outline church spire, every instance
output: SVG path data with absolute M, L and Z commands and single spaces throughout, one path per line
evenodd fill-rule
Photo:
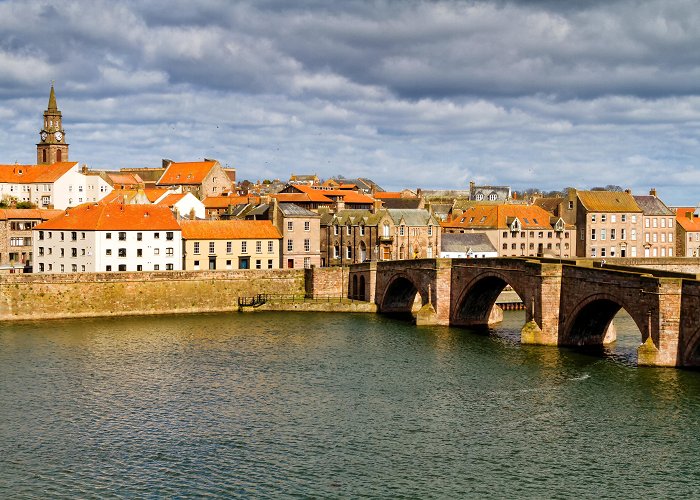
M 54 85 L 52 81 L 49 99 L 48 108 L 49 111 L 57 111 L 57 106 L 55 94 L 54 89 Z

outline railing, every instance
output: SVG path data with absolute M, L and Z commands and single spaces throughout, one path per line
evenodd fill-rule
M 238 297 L 238 303 L 239 307 L 258 307 L 266 303 L 356 303 L 362 303 L 366 300 L 353 299 L 337 295 L 321 295 L 307 296 L 304 294 L 259 294 L 252 297 Z

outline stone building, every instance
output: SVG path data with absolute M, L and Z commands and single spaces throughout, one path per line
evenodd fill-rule
M 664 204 L 656 195 L 656 191 L 652 189 L 649 195 L 634 195 L 633 198 L 643 213 L 643 231 L 644 235 L 642 244 L 644 257 L 670 257 L 674 256 L 675 244 L 674 238 L 676 232 L 675 213 Z
M 181 188 L 183 192 L 192 192 L 200 201 L 209 196 L 217 196 L 227 193 L 235 192 L 235 186 L 226 170 L 215 160 L 206 159 L 200 162 L 173 162 L 169 160 L 164 160 L 165 170 L 155 186 L 167 188 Z
M 442 227 L 445 233 L 480 233 L 486 235 L 500 256 L 544 256 L 566 258 L 574 256 L 576 251 L 575 228 L 567 224 L 560 218 L 554 216 L 540 207 L 533 205 L 505 204 L 494 204 L 490 205 L 474 205 L 461 212 L 455 213 L 452 219 L 442 222 Z
M 321 265 L 320 235 L 320 222 L 321 216 L 317 213 L 305 209 L 297 205 L 288 203 L 273 203 L 272 210 L 276 211 L 273 215 L 273 221 L 280 231 L 282 236 L 280 255 L 281 259 L 280 267 L 287 268 L 304 268 L 317 267 Z
M 14 272 L 22 270 L 30 271 L 33 263 L 33 239 L 32 230 L 37 224 L 51 219 L 63 213 L 61 210 L 17 209 L 0 209 L 0 272 Z
M 580 257 L 602 258 L 625 257 L 635 257 L 642 256 L 643 230 L 643 211 L 629 192 L 611 191 L 578 191 L 570 188 L 567 207 L 576 204 L 573 210 L 566 209 L 568 213 L 575 213 L 578 236 L 576 248 L 576 255 Z
M 503 202 L 511 200 L 511 188 L 507 186 L 476 185 L 474 182 L 470 181 L 469 196 L 469 200 L 480 202 L 486 201 L 491 202 Z
M 676 256 L 681 257 L 700 257 L 700 206 L 698 207 L 685 207 L 676 209 Z

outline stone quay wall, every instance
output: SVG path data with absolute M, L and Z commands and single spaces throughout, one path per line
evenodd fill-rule
M 109 273 L 43 274 L 13 274 L 0 276 L 0 320 L 34 320 L 85 317 L 190 313 L 232 311 L 238 310 L 238 297 L 249 297 L 259 294 L 288 295 L 303 295 L 305 291 L 304 269 L 272 270 L 207 271 Z
M 305 293 L 307 297 L 320 297 L 327 296 L 348 297 L 349 267 L 329 267 L 325 268 L 317 267 L 313 267 L 305 270 Z

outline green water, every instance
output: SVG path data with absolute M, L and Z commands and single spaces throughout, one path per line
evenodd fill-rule
M 633 361 L 640 334 L 628 318 L 618 319 L 619 340 L 614 348 L 595 356 L 562 349 L 518 345 L 518 332 L 524 319 L 521 312 L 507 312 L 504 323 L 488 335 L 445 327 L 420 327 L 378 316 L 302 313 L 272 313 L 59 321 L 0 326 L 0 498 L 137 498 L 148 497 L 338 498 L 359 497 L 426 498 L 498 497 L 503 498 L 676 498 L 700 496 L 698 458 L 700 451 L 700 373 L 669 369 L 636 368 Z

